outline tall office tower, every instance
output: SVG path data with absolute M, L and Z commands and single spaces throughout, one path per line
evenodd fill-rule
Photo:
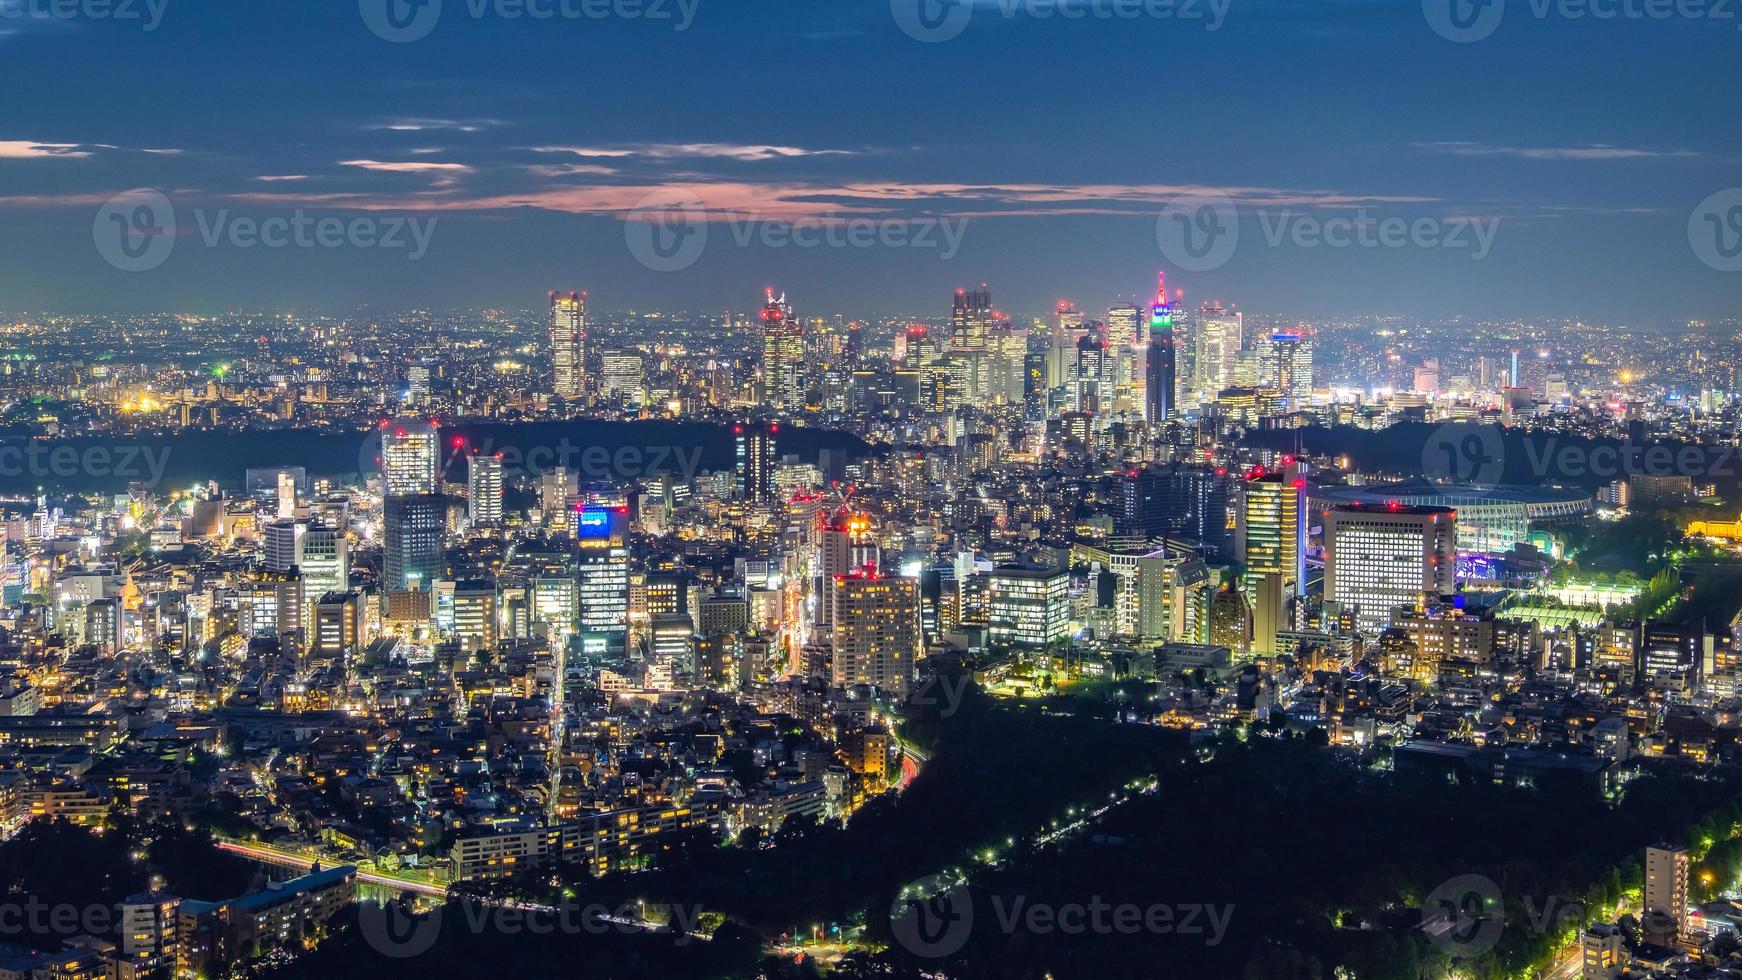
M 295 474 L 289 471 L 280 471 L 277 476 L 277 509 L 276 516 L 281 520 L 294 518 L 297 504 L 297 480 Z
M 839 687 L 870 685 L 900 700 L 910 691 L 916 663 L 923 651 L 918 579 L 888 576 L 872 568 L 837 577 L 833 593 L 832 640 L 832 685 Z
M 439 492 L 439 473 L 441 453 L 439 431 L 434 423 L 410 420 L 383 423 L 381 439 L 381 472 L 384 480 L 385 494 L 389 496 L 427 495 Z
M 468 654 L 496 649 L 499 637 L 500 598 L 496 582 L 492 579 L 461 580 L 455 583 L 453 601 L 453 631 L 460 644 L 461 651 Z
M 309 526 L 297 539 L 296 565 L 301 576 L 303 592 L 302 605 L 306 614 L 311 616 L 319 600 L 329 592 L 343 592 L 349 589 L 348 544 L 344 530 L 318 525 Z
M 1069 571 L 1064 569 L 1042 569 L 1012 566 L 996 568 L 983 579 L 978 575 L 971 577 L 986 583 L 986 617 L 989 641 L 993 647 L 1005 649 L 1046 649 L 1068 641 L 1070 616 Z
M 1665 945 L 1684 938 L 1688 931 L 1687 921 L 1689 854 L 1685 847 L 1661 843 L 1647 847 L 1642 902 L 1645 913 L 1644 923 L 1646 938 L 1650 941 Z
M 623 656 L 627 650 L 629 598 L 629 551 L 627 542 L 628 508 L 589 506 L 577 512 L 575 524 L 578 554 L 576 562 L 579 582 L 580 632 L 584 654 Z
M 1312 342 L 1299 331 L 1276 332 L 1270 337 L 1266 352 L 1270 361 L 1262 368 L 1264 379 L 1283 394 L 1288 412 L 1303 411 L 1310 403 L 1313 387 L 1312 358 Z
M 1113 398 L 1111 380 L 1108 369 L 1108 352 L 1101 338 L 1092 332 L 1078 340 L 1074 375 L 1072 405 L 1075 410 L 1097 416 L 1097 424 L 1102 421 L 1100 417 L 1111 412 Z
M 818 538 L 818 604 L 815 618 L 817 627 L 826 627 L 831 623 L 834 609 L 833 594 L 837 582 L 848 574 L 870 570 L 875 571 L 880 565 L 880 551 L 872 534 L 870 517 L 866 514 L 850 512 L 844 508 L 829 517 Z
M 899 340 L 900 346 L 900 363 L 903 370 L 918 371 L 935 361 L 941 353 L 939 347 L 929 328 L 922 324 L 910 324 L 903 335 Z
M 1137 615 L 1134 631 L 1140 640 L 1198 643 L 1207 637 L 1209 604 L 1212 595 L 1208 569 L 1202 559 L 1173 556 L 1163 549 L 1138 558 L 1135 579 L 1137 598 Z
M 384 592 L 430 591 L 443 572 L 442 552 L 446 512 L 446 498 L 435 494 L 388 496 L 384 506 L 384 532 L 385 550 L 382 588 Z
M 549 328 L 553 374 L 553 395 L 567 402 L 584 403 L 588 400 L 585 371 L 587 329 L 586 314 L 586 293 L 571 292 L 565 295 L 553 291 L 550 296 Z
M 1046 384 L 1048 391 L 1064 387 L 1070 383 L 1074 366 L 1077 345 L 1082 336 L 1085 320 L 1084 314 L 1067 301 L 1061 301 L 1058 305 L 1050 331 L 1050 339 Z
M 781 411 L 797 411 L 803 408 L 806 389 L 804 334 L 803 323 L 794 314 L 784 293 L 777 297 L 772 287 L 767 289 L 765 303 L 760 316 L 763 345 L 761 365 L 762 373 L 761 381 L 764 404 Z
M 1243 345 L 1242 313 L 1228 313 L 1217 301 L 1212 301 L 1199 309 L 1197 320 L 1197 353 L 1192 387 L 1206 399 L 1213 399 L 1218 392 L 1234 385 L 1237 357 Z
M 1115 404 L 1109 408 L 1120 411 L 1135 410 L 1135 406 L 1141 403 L 1141 396 L 1130 398 L 1132 385 L 1143 379 L 1136 369 L 1141 362 L 1146 340 L 1143 334 L 1141 309 L 1134 305 L 1126 304 L 1111 307 L 1106 314 L 1105 335 L 1115 393 Z
M 423 365 L 413 365 L 407 369 L 406 378 L 406 400 L 410 403 L 420 403 L 428 399 L 431 393 L 431 373 L 428 367 Z
M 1382 510 L 1344 505 L 1331 508 L 1324 516 L 1325 567 L 1324 598 L 1354 609 L 1358 630 L 1375 638 L 1391 624 L 1391 613 L 1398 606 L 1417 606 L 1426 597 L 1455 592 L 1456 543 L 1456 511 L 1444 507 L 1392 505 Z
M 1028 330 L 1015 328 L 1010 320 L 1003 319 L 994 324 L 986 358 L 989 362 L 988 383 L 989 402 L 993 404 L 1021 404 L 1024 400 L 1027 387 L 1025 376 L 1029 338 Z
M 266 525 L 263 530 L 264 567 L 271 572 L 288 572 L 295 566 L 298 541 L 307 528 L 306 523 L 300 523 L 293 520 L 279 520 Z
M 1298 476 L 1299 468 L 1292 466 L 1277 474 L 1254 470 L 1241 485 L 1241 499 L 1237 507 L 1237 557 L 1246 566 L 1245 585 L 1253 609 L 1253 633 L 1252 652 L 1262 657 L 1281 653 L 1278 633 L 1292 627 L 1287 610 L 1304 583 L 1305 538 L 1307 526 L 1304 502 L 1305 481 Z
M 651 616 L 649 630 L 649 659 L 657 674 L 669 678 L 681 675 L 690 675 L 696 673 L 695 631 L 693 617 L 685 613 L 660 613 Z
M 498 456 L 476 454 L 468 457 L 468 519 L 474 525 L 498 525 L 503 519 L 504 477 L 502 459 Z
M 994 318 L 989 289 L 983 284 L 979 290 L 969 291 L 958 289 L 954 295 L 950 322 L 951 340 L 951 350 L 952 354 L 979 353 L 987 350 Z
M 645 365 L 642 355 L 635 351 L 628 351 L 602 355 L 600 375 L 602 393 L 615 405 L 638 410 L 645 402 Z
M 740 499 L 759 504 L 772 503 L 778 494 L 774 479 L 777 460 L 776 438 L 779 425 L 743 423 L 734 427 L 736 453 L 735 472 L 735 493 Z
M 1156 302 L 1151 306 L 1146 368 L 1145 419 L 1152 424 L 1159 424 L 1175 414 L 1176 402 L 1176 369 L 1173 330 L 1174 313 L 1166 289 L 1165 274 L 1160 275 Z

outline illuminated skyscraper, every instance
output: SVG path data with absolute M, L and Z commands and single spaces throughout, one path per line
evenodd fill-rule
M 745 423 L 734 427 L 736 452 L 735 473 L 736 492 L 740 499 L 760 504 L 772 502 L 777 494 L 774 477 L 777 460 L 775 439 L 779 426 L 772 424 L 764 425 Z
M 622 656 L 627 651 L 629 594 L 629 553 L 626 533 L 628 521 L 627 508 L 582 507 L 576 514 L 575 527 L 578 551 L 577 563 L 579 583 L 580 627 L 584 653 Z
M 1149 344 L 1146 356 L 1146 383 L 1145 418 L 1152 424 L 1163 422 L 1175 414 L 1176 368 L 1173 329 L 1174 312 L 1167 293 L 1164 273 L 1160 276 L 1156 300 L 1150 311 Z
M 384 505 L 384 530 L 385 548 L 383 582 L 383 592 L 430 591 L 443 570 L 442 547 L 445 528 L 446 498 L 433 494 L 389 496 Z
M 468 458 L 468 518 L 473 525 L 490 525 L 500 523 L 503 515 L 503 466 L 500 457 L 483 455 L 474 455 Z
M 1299 412 L 1309 405 L 1313 388 L 1312 343 L 1300 330 L 1272 333 L 1264 347 L 1265 364 L 1261 366 L 1264 378 L 1283 394 L 1288 412 Z
M 837 577 L 833 585 L 832 682 L 835 686 L 871 685 L 898 699 L 908 694 L 922 642 L 918 579 L 887 576 L 872 568 Z
M 1324 515 L 1325 568 L 1324 598 L 1355 609 L 1357 627 L 1368 636 L 1376 637 L 1390 625 L 1393 608 L 1420 603 L 1424 596 L 1455 592 L 1456 540 L 1456 511 L 1442 507 L 1418 507 L 1397 505 L 1379 509 L 1346 505 L 1331 508 Z
M 956 354 L 985 352 L 988 347 L 993 316 L 989 289 L 983 284 L 979 290 L 969 291 L 958 289 L 953 300 L 951 316 L 951 351 Z
M 1291 465 L 1280 473 L 1269 473 L 1260 468 L 1248 474 L 1241 488 L 1241 499 L 1237 507 L 1237 556 L 1246 566 L 1245 586 L 1253 608 L 1253 653 L 1264 657 L 1280 653 L 1278 631 L 1292 628 L 1287 610 L 1304 582 L 1305 537 L 1304 480 L 1298 476 L 1299 468 Z
M 427 495 L 438 492 L 441 449 L 439 441 L 439 431 L 433 422 L 402 420 L 382 424 L 380 463 L 385 495 L 391 496 Z
M 583 403 L 587 400 L 585 370 L 586 318 L 586 294 L 571 292 L 565 295 L 552 292 L 550 296 L 549 328 L 553 371 L 553 395 L 568 402 Z
M 1237 356 L 1243 344 L 1243 329 L 1242 314 L 1226 312 L 1218 302 L 1212 301 L 1199 309 L 1196 336 L 1198 346 L 1192 387 L 1206 399 L 1213 399 L 1218 392 L 1234 385 Z
M 783 411 L 797 411 L 803 409 L 807 382 L 805 368 L 804 330 L 802 322 L 796 317 L 784 293 L 777 297 L 771 286 L 766 292 L 765 304 L 760 316 L 763 341 L 761 369 L 763 402 L 773 408 Z

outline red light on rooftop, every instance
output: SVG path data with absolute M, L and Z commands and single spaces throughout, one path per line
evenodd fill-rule
M 1284 455 L 1281 460 L 1283 466 L 1292 466 L 1295 462 L 1295 456 L 1291 455 Z
M 1306 482 L 1303 478 L 1298 478 L 1293 481 L 1293 487 L 1297 490 L 1305 489 Z

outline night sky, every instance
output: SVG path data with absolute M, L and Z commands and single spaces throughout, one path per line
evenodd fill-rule
M 587 289 L 601 308 L 749 309 L 770 282 L 788 291 L 800 313 L 943 313 L 955 286 L 988 282 L 1000 308 L 1036 312 L 1069 297 L 1090 311 L 1149 289 L 1158 268 L 1188 294 L 1283 313 L 1582 317 L 1655 323 L 1736 315 L 1742 287 L 1730 247 L 1741 240 L 1742 161 L 1742 7 L 1629 0 L 1636 15 L 1595 20 L 1577 0 L 1493 0 L 1450 21 L 1440 0 L 1150 0 L 1095 0 L 1100 16 L 1046 17 L 1051 1 L 977 0 L 965 19 L 924 20 L 909 0 L 576 0 L 547 20 L 521 13 L 524 0 L 449 0 L 420 10 L 401 0 L 151 0 L 86 1 L 0 0 L 0 311 L 112 312 L 534 307 L 547 289 Z M 373 245 L 242 247 L 227 236 L 233 221 L 307 217 L 436 221 L 425 254 Z M 134 187 L 161 190 L 175 209 L 174 250 L 149 271 L 125 273 L 104 258 L 105 202 Z M 1239 247 L 1211 268 L 1190 272 L 1167 249 L 1167 210 L 1180 197 L 1235 205 Z M 637 260 L 635 223 L 669 243 L 690 240 L 640 221 L 649 202 L 700 201 L 706 246 L 674 272 Z M 1446 244 L 1340 248 L 1296 238 L 1361 213 L 1452 237 Z M 748 216 L 801 224 L 855 218 L 868 233 L 929 243 L 797 246 L 744 222 Z M 956 251 L 933 220 L 968 218 Z M 1473 23 L 1480 40 L 1447 40 L 1450 23 Z M 952 38 L 922 43 L 926 23 Z M 1474 229 L 1494 236 L 1480 259 Z

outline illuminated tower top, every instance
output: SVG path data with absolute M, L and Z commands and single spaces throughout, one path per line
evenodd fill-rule
M 1169 299 L 1165 282 L 1165 272 L 1158 273 L 1158 290 L 1155 302 L 1151 307 L 1150 332 L 1152 339 L 1172 338 L 1173 324 L 1174 311 Z

